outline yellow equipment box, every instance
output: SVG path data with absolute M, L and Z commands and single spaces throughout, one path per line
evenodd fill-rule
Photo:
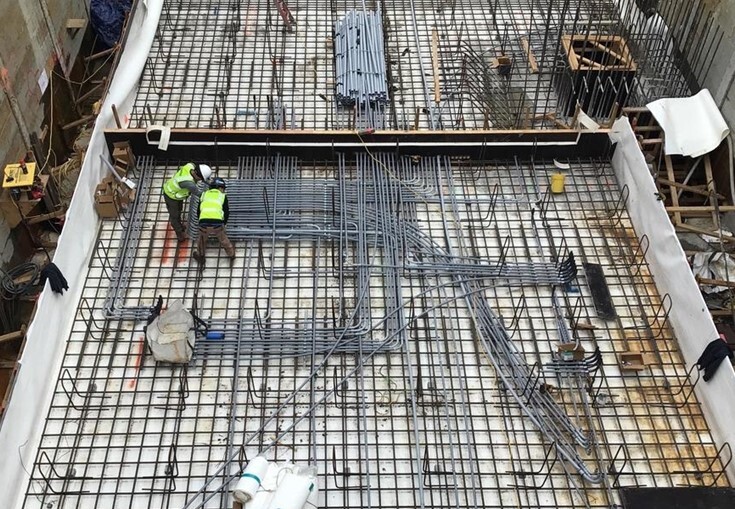
M 36 162 L 27 162 L 25 164 L 27 171 L 26 173 L 23 172 L 20 164 L 7 164 L 4 170 L 2 186 L 4 188 L 29 187 L 33 186 L 36 169 Z

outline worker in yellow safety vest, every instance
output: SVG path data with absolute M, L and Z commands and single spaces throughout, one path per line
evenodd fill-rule
M 210 189 L 201 195 L 199 205 L 199 233 L 196 247 L 192 255 L 200 264 L 204 264 L 204 256 L 208 240 L 212 236 L 216 237 L 228 256 L 232 265 L 235 255 L 234 248 L 227 235 L 225 226 L 229 217 L 229 208 L 226 193 L 226 184 L 223 179 L 216 177 L 210 182 Z
M 187 236 L 181 221 L 182 212 L 185 200 L 191 195 L 200 196 L 201 192 L 196 183 L 203 181 L 207 181 L 212 174 L 212 170 L 208 165 L 192 163 L 187 163 L 179 168 L 177 172 L 169 179 L 164 183 L 163 190 L 164 199 L 169 216 L 169 221 L 176 235 L 179 242 L 186 240 Z

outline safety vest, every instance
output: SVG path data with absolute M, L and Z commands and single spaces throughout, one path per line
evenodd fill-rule
M 190 195 L 190 191 L 180 186 L 181 183 L 187 181 L 194 181 L 194 179 L 190 172 L 196 167 L 192 163 L 188 163 L 180 168 L 170 179 L 166 181 L 163 187 L 163 191 L 169 198 L 182 201 Z
M 199 220 L 215 220 L 224 221 L 224 208 L 223 210 L 226 195 L 218 189 L 210 189 L 202 194 L 200 198 L 200 211 Z

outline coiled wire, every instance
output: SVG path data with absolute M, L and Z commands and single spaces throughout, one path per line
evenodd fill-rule
M 2 278 L 0 282 L 2 289 L 2 297 L 7 300 L 11 300 L 23 295 L 27 294 L 31 287 L 33 287 L 40 273 L 40 268 L 36 263 L 30 262 L 25 262 L 7 271 L 0 269 L 2 273 Z M 24 282 L 18 283 L 15 281 L 23 277 Z M 26 280 L 23 276 L 30 275 L 30 278 Z

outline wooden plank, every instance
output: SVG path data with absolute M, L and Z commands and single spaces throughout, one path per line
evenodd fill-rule
M 84 117 L 82 117 L 82 118 L 62 126 L 62 130 L 66 131 L 66 130 L 85 124 L 89 122 L 95 118 L 95 115 L 88 115 Z
M 551 129 L 539 131 L 538 129 L 498 129 L 474 130 L 466 132 L 459 132 L 455 130 L 435 130 L 416 133 L 411 130 L 401 130 L 378 131 L 377 133 L 393 138 L 402 134 L 409 134 L 413 139 L 422 137 L 433 138 L 437 135 L 443 135 L 456 137 L 460 134 L 473 137 L 496 135 L 507 139 L 515 136 L 532 135 L 545 138 L 555 135 L 565 135 L 564 141 L 572 141 L 577 134 L 561 129 Z M 270 135 L 283 134 L 282 130 L 264 129 L 237 130 L 229 129 L 189 128 L 171 128 L 172 134 L 183 134 L 219 136 L 232 135 L 242 136 L 255 135 L 264 137 Z M 295 130 L 288 133 L 289 138 L 292 137 L 297 139 L 319 135 L 328 135 L 337 138 L 347 138 L 355 135 L 343 130 Z M 132 135 L 146 135 L 146 128 L 108 128 L 103 131 L 107 134 Z M 609 136 L 610 129 L 601 129 L 592 134 L 602 136 Z
M 659 126 L 657 125 L 650 125 L 648 126 L 638 126 L 634 128 L 634 131 L 639 132 L 660 132 L 664 130 Z
M 54 212 L 33 216 L 27 218 L 27 223 L 30 225 L 36 224 L 47 220 L 52 219 L 63 216 L 66 212 L 65 208 Z
M 567 35 L 563 35 L 561 39 L 562 44 L 564 48 L 565 53 L 567 57 L 570 68 L 574 71 L 579 70 L 579 64 L 576 53 L 573 48 L 572 43 L 572 37 Z
M 122 126 L 117 108 L 115 104 L 112 104 L 111 107 L 115 121 L 117 128 L 121 130 Z
M 437 105 L 441 102 L 440 77 L 439 72 L 440 72 L 439 59 L 439 36 L 438 31 L 435 27 L 432 31 L 432 39 L 431 50 L 433 71 L 434 83 L 434 100 Z
M 628 65 L 627 59 L 621 55 L 620 55 L 607 46 L 602 44 L 598 41 L 591 41 L 597 48 L 609 54 L 615 58 Z
M 658 145 L 663 143 L 663 139 L 661 138 L 653 138 L 649 139 L 645 139 L 640 141 L 641 145 Z
M 585 57 L 581 56 L 578 55 L 580 61 L 586 64 L 590 67 L 596 69 L 608 69 L 608 67 L 604 67 L 598 63 L 589 59 Z
M 537 74 L 539 71 L 538 63 L 535 56 L 532 51 L 529 41 L 526 37 L 521 37 L 520 39 L 522 47 L 527 57 L 530 69 L 533 74 Z
M 735 212 L 735 206 L 721 206 L 717 207 L 717 209 L 713 206 L 670 206 L 665 209 L 670 213 L 707 213 L 704 215 L 709 215 L 716 210 L 719 210 L 721 212 Z
M 707 185 L 710 195 L 710 204 L 714 205 L 712 212 L 712 217 L 713 223 L 719 230 L 721 227 L 717 200 L 711 161 L 710 155 L 706 154 L 704 157 L 704 162 Z
M 687 185 L 659 177 L 655 180 L 660 183 L 672 187 L 703 196 L 707 197 L 711 194 L 700 187 Z M 718 194 L 718 199 L 723 199 L 726 198 L 722 195 Z
M 72 30 L 76 30 L 85 28 L 87 24 L 87 20 L 83 18 L 67 18 L 66 28 Z
M 25 336 L 26 331 L 26 327 L 23 325 L 20 330 L 8 334 L 0 335 L 0 344 L 21 339 Z
M 696 227 L 690 225 L 683 223 L 675 226 L 679 230 L 706 235 L 714 238 L 718 240 L 720 235 L 719 233 Z M 723 235 L 721 241 L 731 243 L 735 243 L 735 237 Z
M 670 156 L 666 154 L 665 159 L 665 164 L 669 181 L 676 181 L 673 168 L 673 164 Z M 673 207 L 679 207 L 678 193 L 674 192 L 670 194 Z M 676 225 L 677 225 L 682 223 L 682 217 L 680 212 L 674 212 L 674 221 Z
M 638 114 L 643 113 L 651 111 L 645 106 L 640 107 L 626 106 L 623 110 L 624 113 L 634 113 Z
M 735 282 L 732 282 L 724 280 L 717 279 L 703 278 L 697 275 L 695 278 L 699 284 L 703 285 L 720 286 L 732 288 L 735 288 Z
M 89 56 L 84 58 L 85 62 L 89 62 L 93 60 L 101 58 L 109 55 L 116 51 L 119 47 L 117 44 L 112 47 Z

